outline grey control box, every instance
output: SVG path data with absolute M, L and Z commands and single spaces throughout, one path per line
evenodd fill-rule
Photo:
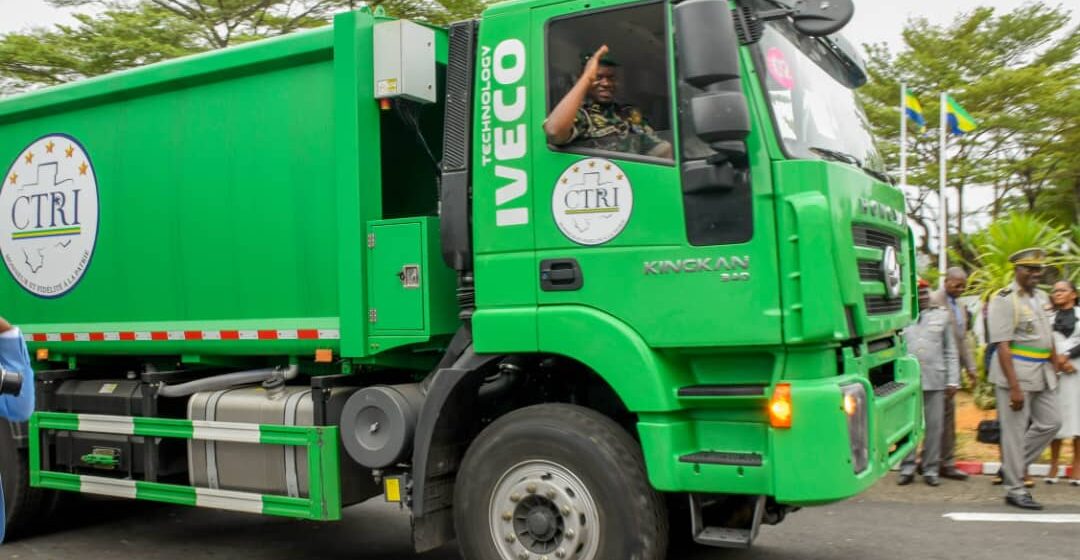
M 436 101 L 435 31 L 431 29 L 407 20 L 397 20 L 377 23 L 374 28 L 374 66 L 375 82 L 374 87 L 376 99 L 400 97 L 420 102 L 432 103 Z

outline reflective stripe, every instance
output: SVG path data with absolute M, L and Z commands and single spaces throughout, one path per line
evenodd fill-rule
M 196 488 L 196 505 L 200 507 L 207 507 L 235 511 L 261 514 L 263 510 L 263 495 L 236 491 L 200 488 Z
M 247 424 L 198 420 L 193 420 L 193 439 L 200 440 L 207 440 L 227 442 L 260 443 L 261 437 L 260 425 L 256 424 Z
M 248 330 L 205 330 L 185 331 L 177 330 L 147 331 L 55 333 L 26 333 L 26 339 L 35 342 L 72 342 L 157 341 L 240 340 L 340 340 L 340 333 L 339 329 L 312 329 L 270 329 Z
M 80 492 L 85 493 L 131 499 L 136 499 L 136 486 L 135 481 L 83 475 L 80 476 Z
M 78 414 L 79 431 L 113 434 L 130 435 L 134 435 L 134 423 L 132 418 L 128 416 L 113 416 L 89 414 Z

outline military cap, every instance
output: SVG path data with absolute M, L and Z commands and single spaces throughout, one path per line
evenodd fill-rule
M 620 65 L 616 60 L 612 58 L 608 55 L 603 55 L 598 63 L 602 66 L 611 67 L 619 67 Z M 581 56 L 581 62 L 582 66 L 586 65 L 591 58 L 595 53 L 583 53 Z
M 1009 261 L 1014 265 L 1040 268 L 1045 265 L 1046 255 L 1046 251 L 1039 248 L 1028 248 L 1014 253 L 1009 257 Z

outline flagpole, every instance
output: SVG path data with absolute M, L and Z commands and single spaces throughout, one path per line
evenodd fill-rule
M 907 185 L 906 179 L 907 171 L 907 167 L 906 163 L 907 155 L 907 126 L 906 103 L 906 89 L 905 85 L 902 81 L 900 84 L 900 185 L 903 190 Z
M 943 286 L 947 265 L 947 223 L 945 190 L 947 177 L 947 154 L 946 150 L 947 140 L 947 129 L 946 125 L 947 119 L 947 92 L 942 92 L 940 100 L 940 133 L 939 142 L 940 146 L 939 165 L 940 170 L 939 201 L 940 222 L 939 227 L 939 266 L 940 278 Z

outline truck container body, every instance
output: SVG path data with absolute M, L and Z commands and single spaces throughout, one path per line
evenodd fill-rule
M 820 18 L 809 4 L 713 0 L 515 0 L 444 30 L 361 11 L 339 14 L 330 26 L 0 100 L 0 159 L 11 162 L 0 191 L 0 247 L 8 273 L 0 276 L 4 316 L 21 326 L 36 358 L 39 411 L 28 426 L 11 426 L 19 451 L 4 461 L 4 484 L 28 486 L 7 511 L 15 526 L 39 512 L 49 491 L 65 490 L 319 520 L 339 520 L 341 508 L 379 493 L 410 508 L 415 549 L 426 551 L 456 538 L 467 559 L 665 557 L 668 518 L 685 517 L 694 541 L 717 546 L 749 546 L 761 525 L 777 523 L 796 508 L 846 499 L 871 486 L 915 447 L 922 434 L 918 363 L 906 353 L 901 331 L 915 316 L 913 245 L 901 193 L 886 178 L 854 90 L 867 79 L 856 54 L 835 32 L 850 18 L 850 2 Z M 588 101 L 575 117 L 572 142 L 553 141 L 549 120 L 563 97 L 580 93 L 583 62 L 605 44 L 616 102 Z M 588 115 L 603 112 L 608 132 Z

